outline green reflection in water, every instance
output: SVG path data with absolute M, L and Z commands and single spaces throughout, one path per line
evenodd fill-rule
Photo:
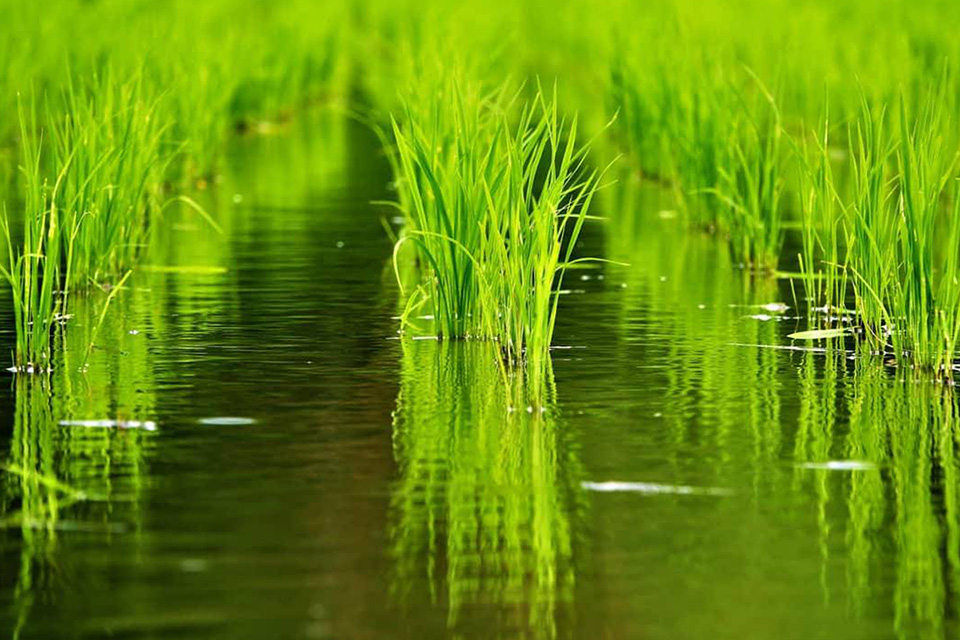
M 606 211 L 625 211 L 605 224 L 606 255 L 630 266 L 605 269 L 606 290 L 586 294 L 616 313 L 613 345 L 594 340 L 617 366 L 615 376 L 622 388 L 636 389 L 637 398 L 625 410 L 623 396 L 609 388 L 609 371 L 595 380 L 585 374 L 564 381 L 564 399 L 590 397 L 591 420 L 601 426 L 627 414 L 641 422 L 643 428 L 598 438 L 584 454 L 612 466 L 632 455 L 645 461 L 641 479 L 732 488 L 751 497 L 748 512 L 737 499 L 713 506 L 695 505 L 683 515 L 650 500 L 649 509 L 662 524 L 679 530 L 692 524 L 705 530 L 735 521 L 738 536 L 713 537 L 708 545 L 684 547 L 673 564 L 651 558 L 642 578 L 623 570 L 629 580 L 612 571 L 616 594 L 633 589 L 659 604 L 651 608 L 682 629 L 694 629 L 700 620 L 713 621 L 723 605 L 744 611 L 765 610 L 778 625 L 796 614 L 795 637 L 813 637 L 827 627 L 838 637 L 956 638 L 960 587 L 960 523 L 956 450 L 960 442 L 956 392 L 922 381 L 896 379 L 881 361 L 851 357 L 840 343 L 813 351 L 784 351 L 801 309 L 779 310 L 779 303 L 795 307 L 788 283 L 754 278 L 738 269 L 717 239 L 682 233 L 671 213 L 670 193 L 628 185 L 604 191 Z M 673 612 L 670 599 L 656 600 L 644 578 L 655 571 L 696 595 L 703 611 Z M 765 637 L 762 618 L 741 621 L 725 613 L 732 630 L 739 622 L 746 637 Z M 610 538 L 625 549 L 635 548 L 633 537 L 654 534 L 624 529 Z M 705 576 L 703 584 L 677 577 L 676 564 Z M 789 594 L 794 610 L 782 609 L 771 593 Z M 748 585 L 749 601 L 731 597 L 737 584 Z M 626 517 L 603 510 L 613 527 Z M 641 612 L 646 603 L 638 595 L 629 605 Z M 727 571 L 730 556 L 740 559 L 733 574 Z M 663 389 L 662 395 L 645 392 L 649 388 Z M 661 542 L 666 557 L 671 544 Z
M 621 176 L 620 186 L 603 191 L 605 210 L 617 212 L 604 227 L 607 256 L 627 266 L 610 266 L 605 276 L 607 281 L 623 283 L 618 296 L 617 345 L 614 357 L 623 363 L 620 384 L 628 388 L 662 387 L 662 420 L 669 424 L 670 446 L 658 451 L 671 459 L 675 482 L 690 482 L 689 472 L 704 473 L 703 456 L 716 462 L 708 468 L 718 475 L 698 481 L 727 485 L 750 466 L 755 501 L 781 489 L 789 477 L 779 462 L 784 450 L 781 405 L 785 377 L 779 345 L 780 320 L 792 313 L 793 302 L 777 280 L 752 276 L 736 264 L 724 242 L 710 235 L 690 234 L 677 215 L 674 194 L 656 185 L 638 184 L 628 176 Z M 736 449 L 744 432 L 750 432 L 752 452 Z M 612 394 L 609 404 L 617 411 L 618 397 Z
M 825 354 L 806 354 L 799 369 L 801 388 L 801 409 L 795 449 L 797 488 L 813 485 L 821 556 L 821 580 L 824 600 L 830 601 L 838 587 L 846 592 L 846 605 L 854 618 L 866 618 L 880 614 L 891 617 L 894 634 L 900 638 L 954 637 L 957 628 L 951 612 L 956 610 L 960 571 L 960 515 L 957 508 L 958 479 L 956 449 L 960 437 L 956 396 L 951 390 L 927 383 L 895 379 L 878 362 L 860 358 L 846 367 L 844 352 L 829 348 Z M 829 460 L 836 468 L 823 468 Z
M 529 409 L 524 382 L 516 377 L 505 381 L 495 362 L 495 347 L 488 344 L 403 341 L 401 387 L 394 416 L 394 450 L 400 473 L 393 497 L 394 522 L 392 536 L 396 564 L 395 595 L 400 604 L 423 599 L 424 590 L 432 603 L 446 607 L 448 626 L 454 630 L 496 620 L 497 627 L 525 637 L 554 637 L 563 606 L 573 598 L 575 527 L 582 501 L 579 484 L 583 471 L 551 402 L 543 412 Z M 544 383 L 550 397 L 554 394 L 552 380 Z
M 133 307 L 145 304 L 146 291 L 135 290 L 117 298 L 101 326 L 98 321 L 106 296 L 89 296 L 75 301 L 76 318 L 57 336 L 63 343 L 53 370 L 48 376 L 18 376 L 15 380 L 14 424 L 9 453 L 5 456 L 0 525 L 19 532 L 20 564 L 13 601 L 16 637 L 35 613 L 34 600 L 66 586 L 60 582 L 69 572 L 60 566 L 62 539 L 74 535 L 94 536 L 107 544 L 115 536 L 141 536 L 140 498 L 143 492 L 147 458 L 154 434 L 156 395 L 146 337 L 125 325 Z
M 873 363 L 864 362 L 854 381 L 851 425 L 865 434 L 882 468 L 886 486 L 886 497 L 879 490 L 850 493 L 851 516 L 856 505 L 859 511 L 873 511 L 878 522 L 885 497 L 894 523 L 891 543 L 896 550 L 895 626 L 902 637 L 919 637 L 929 633 L 943 634 L 946 625 L 945 614 L 957 606 L 958 552 L 957 470 L 954 450 L 958 439 L 957 407 L 954 395 L 932 385 L 889 380 Z
M 795 461 L 809 461 L 816 464 L 831 460 L 831 449 L 836 426 L 836 409 L 839 351 L 831 348 L 823 355 L 810 352 L 803 353 L 798 371 L 800 382 L 800 407 L 793 454 Z M 816 505 L 816 514 L 819 534 L 818 547 L 821 558 L 820 582 L 824 600 L 829 602 L 831 592 L 828 571 L 830 556 L 830 540 L 831 524 L 828 512 L 830 497 L 829 474 L 822 471 L 815 471 L 813 480 Z M 810 472 L 802 467 L 796 466 L 794 490 L 800 492 Z

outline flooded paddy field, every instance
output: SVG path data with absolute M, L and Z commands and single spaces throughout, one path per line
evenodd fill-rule
M 440 2 L 436 0 L 166 0 L 0 0 L 0 603 L 0 638 L 217 638 L 686 639 L 936 639 L 957 637 L 960 572 L 958 380 L 960 358 L 960 15 L 948 0 L 757 0 L 622 2 Z
M 960 578 L 956 403 L 941 385 L 898 381 L 897 371 L 838 347 L 786 338 L 807 325 L 788 280 L 756 277 L 735 264 L 723 243 L 685 228 L 673 217 L 670 194 L 647 185 L 619 184 L 594 205 L 608 220 L 587 223 L 578 252 L 614 261 L 567 272 L 542 406 L 534 407 L 501 376 L 485 342 L 421 340 L 398 334 L 398 295 L 386 226 L 397 226 L 390 209 L 374 202 L 390 197 L 391 173 L 378 141 L 365 126 L 335 114 L 320 112 L 269 136 L 241 137 L 229 143 L 221 179 L 193 196 L 217 217 L 220 234 L 187 208 L 172 210 L 157 245 L 146 254 L 98 327 L 98 314 L 79 311 L 50 397 L 31 376 L 10 376 L 0 391 L 3 479 L 0 545 L 0 621 L 14 638 L 228 638 L 571 638 L 929 638 L 956 634 L 956 587 Z M 12 349 L 13 335 L 3 332 L 3 352 Z

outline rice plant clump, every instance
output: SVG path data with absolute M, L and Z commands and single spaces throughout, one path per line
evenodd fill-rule
M 520 107 L 503 89 L 490 93 L 452 83 L 449 100 L 433 100 L 425 118 L 408 108 L 406 123 L 394 123 L 398 168 L 401 174 L 401 201 L 408 223 L 397 245 L 396 258 L 403 243 L 413 243 L 421 275 L 419 286 L 409 299 L 408 309 L 428 302 L 432 306 L 438 337 L 491 339 L 499 341 L 505 364 L 516 365 L 527 362 L 536 370 L 544 365 L 553 331 L 559 283 L 571 258 L 598 183 L 599 172 L 585 167 L 587 148 L 577 144 L 577 121 L 561 118 L 555 97 L 538 89 L 533 99 Z
M 144 246 L 153 218 L 161 208 L 160 193 L 170 151 L 163 146 L 164 125 L 153 108 L 155 103 L 144 97 L 139 78 L 123 84 L 108 73 L 81 85 L 69 84 L 63 95 L 63 112 L 48 104 L 41 119 L 35 103 L 20 108 L 23 197 L 23 244 L 19 249 L 12 240 L 9 223 L 5 218 L 4 227 L 9 249 L 8 265 L 2 272 L 12 287 L 17 339 L 14 366 L 21 371 L 50 368 L 52 330 L 58 321 L 67 318 L 69 294 L 94 286 L 114 285 L 134 263 Z
M 960 269 L 957 262 L 960 251 L 960 192 L 955 185 L 958 154 L 949 147 L 942 132 L 946 128 L 941 100 L 932 95 L 913 116 L 902 98 L 896 116 L 891 118 L 886 108 L 873 106 L 864 98 L 861 115 L 851 134 L 852 192 L 848 218 L 847 262 L 866 343 L 872 351 L 891 350 L 894 358 L 917 369 L 934 371 L 939 376 L 951 379 L 960 329 Z
M 12 240 L 9 219 L 5 212 L 1 221 L 8 249 L 8 265 L 0 270 L 11 286 L 16 336 L 16 351 L 13 359 L 15 369 L 22 371 L 48 369 L 51 361 L 50 346 L 52 329 L 63 307 L 60 293 L 61 256 L 63 228 L 51 203 L 50 191 L 41 176 L 39 148 L 32 137 L 36 127 L 35 109 L 25 110 L 21 104 L 20 119 L 22 144 L 24 192 L 23 234 L 22 245 L 18 248 Z M 56 192 L 60 183 L 59 176 L 51 191 Z
M 139 76 L 127 81 L 116 80 L 109 72 L 78 87 L 68 85 L 64 98 L 65 115 L 48 113 L 46 130 L 48 139 L 50 173 L 59 175 L 58 188 L 51 192 L 51 208 L 63 221 L 68 232 L 62 236 L 66 290 L 83 288 L 120 274 L 133 265 L 146 243 L 146 235 L 161 204 L 161 190 L 167 167 L 173 156 L 163 142 L 167 126 L 156 107 L 157 102 L 146 94 Z

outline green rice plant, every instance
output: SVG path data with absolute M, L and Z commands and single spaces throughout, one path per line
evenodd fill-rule
M 670 66 L 662 62 L 642 71 L 630 70 L 626 62 L 616 60 L 611 78 L 612 105 L 620 111 L 620 126 L 627 145 L 646 175 L 671 182 L 681 208 L 692 226 L 726 234 L 736 260 L 760 270 L 774 270 L 782 243 L 781 198 L 784 189 L 782 140 L 784 135 L 779 109 L 772 95 L 752 71 L 747 72 L 761 95 L 756 106 L 744 91 L 735 88 L 723 67 L 686 55 L 678 65 Z
M 274 5 L 248 0 L 208 2 L 201 7 L 182 0 L 174 0 L 160 8 L 148 10 L 141 30 L 146 34 L 146 45 L 126 44 L 142 59 L 148 87 L 161 96 L 159 107 L 171 124 L 165 141 L 179 151 L 177 162 L 171 166 L 171 181 L 208 186 L 216 177 L 224 142 L 235 130 L 272 132 L 275 121 L 283 121 L 313 102 L 346 93 L 346 63 L 348 51 L 342 31 L 351 24 L 345 3 L 318 4 L 299 0 Z
M 42 127 L 38 122 L 36 105 L 21 108 L 20 116 L 24 207 L 22 248 L 13 245 L 8 220 L 3 227 L 9 249 L 9 262 L 3 273 L 12 287 L 17 339 L 14 365 L 18 370 L 48 369 L 51 357 L 50 340 L 55 323 L 67 317 L 70 293 L 93 285 L 112 285 L 131 267 L 142 250 L 153 219 L 160 209 L 160 189 L 168 157 L 162 148 L 163 125 L 150 102 L 144 99 L 139 78 L 122 84 L 108 74 L 81 86 L 69 85 L 62 96 L 69 113 L 63 117 L 48 103 Z
M 946 221 L 945 246 L 937 247 L 944 210 L 943 203 L 950 181 L 955 180 L 958 152 L 945 147 L 939 120 L 948 116 L 941 111 L 942 100 L 938 91 L 924 107 L 916 120 L 910 121 L 904 101 L 900 102 L 900 127 L 901 143 L 898 148 L 899 190 L 898 210 L 902 220 L 899 236 L 901 275 L 895 282 L 893 302 L 897 317 L 903 317 L 903 325 L 894 334 L 893 342 L 899 354 L 908 351 L 916 364 L 942 372 L 952 371 L 955 346 L 960 333 L 960 299 L 956 291 L 960 282 L 960 271 L 956 269 L 960 247 L 960 190 L 954 189 L 952 210 Z
M 722 209 L 722 224 L 729 237 L 735 259 L 748 266 L 765 271 L 775 270 L 783 240 L 781 198 L 784 189 L 782 141 L 784 134 L 779 110 L 773 96 L 754 74 L 750 72 L 761 93 L 761 104 L 759 108 L 751 107 L 742 93 L 738 95 L 741 107 L 740 116 L 734 126 L 729 165 L 719 164 L 720 179 L 715 191 Z
M 678 203 L 690 222 L 697 228 L 716 230 L 724 224 L 719 217 L 722 211 L 711 194 L 717 194 L 724 179 L 724 167 L 729 167 L 732 161 L 731 134 L 733 126 L 732 116 L 735 111 L 728 88 L 720 70 L 708 71 L 677 79 L 667 78 L 668 70 L 663 68 L 660 72 L 667 88 L 663 92 L 661 109 L 664 128 L 670 145 L 674 150 L 670 157 Z
M 488 209 L 482 222 L 481 263 L 484 268 L 481 289 L 481 304 L 509 363 L 527 362 L 534 371 L 541 371 L 546 367 L 556 319 L 558 295 L 565 269 L 574 262 L 573 253 L 602 172 L 585 168 L 587 147 L 577 146 L 577 118 L 567 124 L 559 117 L 555 93 L 549 102 L 540 91 L 534 104 L 523 109 L 512 143 L 507 145 L 506 172 L 498 178 L 503 182 L 484 185 Z
M 340 14 L 338 3 L 329 3 L 322 9 L 321 28 L 305 29 L 301 25 L 304 14 L 312 16 L 317 12 L 316 8 L 308 8 L 305 2 L 287 4 L 277 21 L 278 25 L 268 38 L 260 37 L 256 45 L 245 44 L 244 48 L 252 59 L 240 69 L 231 69 L 232 74 L 241 71 L 241 80 L 235 88 L 230 105 L 230 116 L 234 125 L 244 129 L 256 128 L 262 121 L 287 119 L 298 110 L 317 100 L 330 99 L 343 90 L 341 86 L 344 62 L 348 55 L 340 31 L 335 25 L 348 23 L 348 16 Z
M 800 216 L 802 244 L 799 260 L 806 295 L 809 318 L 831 318 L 835 312 L 843 314 L 848 281 L 843 256 L 846 246 L 846 225 L 842 202 L 837 191 L 830 152 L 831 122 L 828 107 L 821 122 L 813 151 L 809 152 L 805 147 L 798 152 L 800 163 Z
M 538 90 L 535 99 L 521 109 L 516 125 L 505 113 L 512 102 L 503 88 L 491 95 L 453 82 L 448 100 L 433 100 L 427 118 L 421 119 L 410 109 L 405 127 L 394 121 L 397 161 L 402 177 L 402 202 L 409 223 L 398 243 L 395 258 L 404 242 L 414 243 L 423 274 L 420 287 L 410 300 L 413 305 L 429 297 L 439 338 L 477 338 L 498 340 L 508 366 L 529 362 L 535 370 L 545 366 L 556 314 L 557 290 L 569 263 L 599 179 L 599 172 L 585 169 L 586 147 L 578 145 L 576 118 L 568 124 L 560 117 L 556 100 Z
M 663 182 L 671 178 L 666 173 L 669 163 L 662 161 L 672 147 L 666 143 L 667 129 L 665 125 L 662 102 L 669 96 L 669 89 L 662 81 L 672 78 L 665 74 L 644 73 L 633 68 L 625 54 L 618 54 L 613 60 L 610 74 L 608 94 L 609 111 L 617 113 L 617 128 L 621 146 L 629 155 L 634 166 L 645 178 Z
M 77 229 L 68 227 L 53 204 L 63 179 L 63 174 L 59 175 L 51 188 L 42 180 L 40 142 L 36 135 L 36 110 L 32 102 L 29 109 L 20 106 L 21 147 L 23 159 L 24 203 L 22 244 L 18 246 L 12 240 L 9 219 L 5 212 L 1 222 L 8 249 L 8 265 L 0 271 L 11 287 L 16 337 L 16 351 L 13 355 L 14 367 L 20 371 L 48 371 L 51 363 L 51 334 L 56 321 L 60 317 L 63 304 L 60 293 L 63 235 L 73 235 Z
M 916 117 L 911 117 L 904 99 L 900 101 L 896 137 L 882 134 L 886 111 L 869 108 L 865 100 L 854 149 L 854 195 L 849 264 L 853 274 L 858 309 L 872 350 L 892 348 L 894 357 L 921 369 L 934 371 L 937 376 L 952 377 L 957 339 L 960 335 L 960 299 L 956 290 L 960 277 L 956 255 L 960 252 L 960 206 L 956 189 L 949 188 L 957 166 L 957 155 L 944 144 L 941 86 L 924 104 Z
M 866 332 L 865 336 L 872 349 L 879 349 L 887 341 L 884 332 L 891 322 L 884 300 L 884 294 L 896 276 L 895 246 L 898 221 L 891 209 L 891 179 L 889 165 L 896 146 L 887 129 L 886 107 L 873 107 L 864 96 L 861 102 L 860 116 L 849 132 L 852 184 L 852 193 L 850 205 L 850 232 L 848 261 L 851 271 L 857 309 Z
M 430 298 L 438 336 L 442 338 L 468 338 L 484 335 L 483 323 L 478 306 L 479 288 L 478 261 L 481 248 L 482 219 L 486 215 L 485 184 L 498 182 L 500 146 L 505 144 L 499 124 L 504 94 L 486 94 L 476 85 L 462 87 L 458 79 L 443 86 L 442 92 L 429 97 L 418 113 L 408 105 L 404 127 L 394 119 L 393 130 L 396 147 L 396 167 L 400 172 L 401 204 L 407 223 L 397 249 L 408 239 L 416 246 L 425 275 L 423 293 Z
M 239 49 L 232 34 L 228 33 L 219 40 L 213 52 L 207 51 L 213 43 L 205 42 L 185 44 L 183 49 L 148 64 L 145 71 L 152 85 L 165 88 L 162 98 L 162 111 L 169 116 L 171 124 L 166 136 L 166 143 L 179 152 L 178 162 L 173 165 L 170 177 L 173 181 L 184 183 L 189 180 L 204 184 L 213 178 L 223 142 L 231 128 L 231 104 L 241 78 L 229 72 L 230 55 Z
M 145 95 L 140 77 L 120 82 L 109 71 L 77 87 L 72 82 L 65 91 L 64 100 L 67 116 L 48 111 L 47 128 L 50 152 L 49 165 L 63 178 L 58 189 L 51 196 L 51 206 L 59 212 L 71 232 L 62 236 L 66 291 L 82 288 L 118 276 L 131 267 L 146 244 L 146 236 L 162 204 L 162 184 L 171 155 L 162 142 L 167 126 L 154 100 Z

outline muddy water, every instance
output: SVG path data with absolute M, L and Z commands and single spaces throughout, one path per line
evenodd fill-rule
M 361 126 L 322 114 L 275 136 L 240 138 L 231 145 L 220 182 L 198 195 L 224 227 L 220 235 L 188 211 L 174 213 L 100 329 L 93 322 L 103 298 L 83 300 L 67 333 L 65 360 L 47 388 L 32 380 L 10 380 L 0 388 L 0 432 L 4 462 L 0 543 L 0 622 L 7 634 L 27 638 L 515 638 L 953 638 L 960 564 L 955 407 L 935 386 L 896 383 L 888 371 L 839 351 L 797 351 L 785 336 L 800 326 L 789 282 L 752 279 L 732 264 L 718 241 L 684 231 L 665 195 L 622 184 L 599 203 L 609 219 L 588 229 L 583 251 L 625 263 L 569 273 L 558 326 L 546 412 L 527 412 L 522 393 L 498 377 L 485 346 L 396 339 L 397 294 L 388 265 L 392 211 L 369 202 L 390 197 L 388 168 L 374 138 Z M 7 353 L 12 335 L 0 333 Z

